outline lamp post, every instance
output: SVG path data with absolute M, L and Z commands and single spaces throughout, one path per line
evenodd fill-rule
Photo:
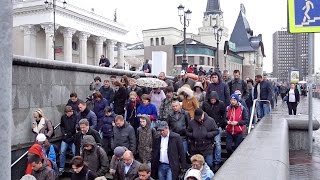
M 180 18 L 180 21 L 183 26 L 184 43 L 183 60 L 183 61 L 181 65 L 182 65 L 182 70 L 184 70 L 186 71 L 188 67 L 188 63 L 186 57 L 186 29 L 189 25 L 189 23 L 191 19 L 191 13 L 192 13 L 189 9 L 186 11 L 184 11 L 184 7 L 183 5 L 179 5 L 178 8 L 178 14 Z
M 56 31 L 56 21 L 55 23 L 56 19 L 55 21 L 56 16 L 55 18 L 56 14 L 55 16 L 56 12 L 56 1 L 58 0 L 45 0 L 44 5 L 45 3 L 46 9 L 52 8 L 53 10 L 53 29 L 54 27 L 53 32 L 53 42 L 54 56 L 54 60 L 56 59 L 55 48 L 55 39 L 56 33 L 55 35 Z M 66 8 L 67 3 L 66 0 L 64 0 L 63 3 L 63 8 Z
M 223 28 L 219 27 L 216 23 L 213 27 L 214 31 L 214 36 L 217 43 L 216 59 L 215 67 L 215 71 L 220 73 L 219 62 L 219 43 L 221 42 L 222 36 Z

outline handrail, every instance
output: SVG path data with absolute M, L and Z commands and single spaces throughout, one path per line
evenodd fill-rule
M 270 114 L 271 112 L 271 104 L 269 100 L 262 100 L 254 99 L 251 113 L 250 118 L 250 120 L 248 130 L 248 134 L 251 132 L 254 115 L 256 114 L 257 107 L 256 109 L 257 101 L 262 102 L 268 102 L 268 103 L 270 107 L 269 106 L 270 110 Z
M 16 164 L 29 153 L 28 152 L 27 150 L 25 153 L 18 158 L 15 162 L 11 164 L 11 168 Z M 62 124 L 60 123 L 58 123 L 54 128 L 54 130 Z

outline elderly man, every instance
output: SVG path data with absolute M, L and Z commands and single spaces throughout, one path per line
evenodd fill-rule
M 161 121 L 159 124 L 158 129 L 160 132 L 161 136 L 159 136 L 154 139 L 152 155 L 152 164 L 151 162 L 152 170 L 152 177 L 155 178 L 159 177 L 158 180 L 165 180 L 170 179 L 177 180 L 181 166 L 182 169 L 186 169 L 186 162 L 185 153 L 183 149 L 182 141 L 180 135 L 174 132 L 170 132 L 168 124 L 166 121 Z
M 133 180 L 138 177 L 138 170 L 141 164 L 137 161 L 135 160 L 132 152 L 128 150 L 124 152 L 123 157 L 123 161 L 117 166 L 116 175 L 116 180 Z

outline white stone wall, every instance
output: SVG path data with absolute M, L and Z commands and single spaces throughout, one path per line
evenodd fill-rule
M 24 54 L 24 40 L 23 35 L 24 37 L 24 32 L 18 27 L 14 27 L 13 30 L 12 34 L 13 38 L 13 54 L 22 55 Z

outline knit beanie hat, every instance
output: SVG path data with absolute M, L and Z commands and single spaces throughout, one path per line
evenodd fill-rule
M 240 98 L 238 94 L 232 94 L 230 98 L 231 99 L 235 99 L 238 103 L 240 99 Z

